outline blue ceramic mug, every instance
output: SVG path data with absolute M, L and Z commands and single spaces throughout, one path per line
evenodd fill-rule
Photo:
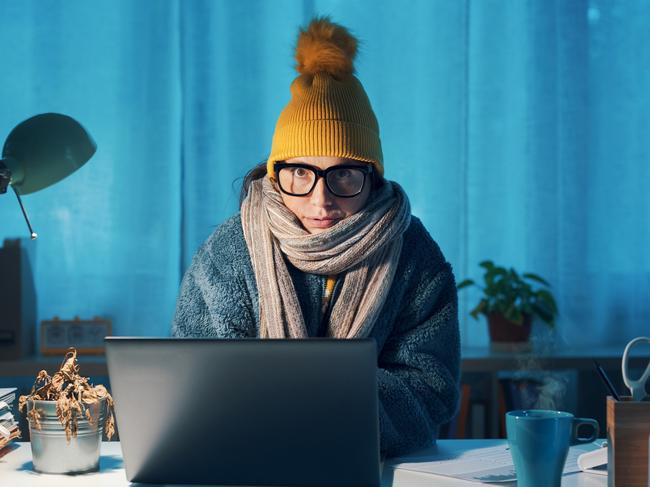
M 562 473 L 570 446 L 594 441 L 599 435 L 599 426 L 597 420 L 586 418 L 576 418 L 571 413 L 551 410 L 518 410 L 506 412 L 506 423 L 507 437 L 515 468 L 518 487 L 560 487 Z M 579 437 L 578 429 L 582 426 L 594 428 L 590 437 Z

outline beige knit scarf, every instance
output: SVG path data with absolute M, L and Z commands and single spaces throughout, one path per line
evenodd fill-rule
M 402 235 L 410 224 L 410 204 L 399 184 L 388 182 L 373 192 L 365 208 L 322 233 L 311 234 L 304 229 L 299 220 L 284 204 L 278 191 L 268 177 L 253 181 L 241 208 L 243 231 L 252 262 L 259 294 L 260 334 L 262 338 L 304 338 L 308 336 L 297 295 L 283 256 L 302 272 L 323 275 L 339 275 L 343 280 L 342 289 L 332 308 L 327 335 L 336 338 L 359 338 L 368 336 L 383 305 L 393 280 L 402 248 Z

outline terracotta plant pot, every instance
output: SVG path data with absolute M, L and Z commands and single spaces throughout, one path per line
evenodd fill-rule
M 531 330 L 532 316 L 528 315 L 524 315 L 524 320 L 522 324 L 518 324 L 507 319 L 500 313 L 491 313 L 487 316 L 490 338 L 493 343 L 521 343 L 528 342 Z

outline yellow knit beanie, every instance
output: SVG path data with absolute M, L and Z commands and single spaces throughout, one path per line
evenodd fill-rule
M 383 176 L 383 162 L 378 123 L 362 84 L 354 75 L 353 61 L 357 50 L 357 40 L 343 27 L 330 21 L 326 16 L 312 20 L 307 29 L 300 31 L 295 54 L 299 75 L 291 85 L 291 99 L 280 115 L 275 128 L 270 156 L 267 162 L 267 174 L 274 179 L 273 163 L 294 157 L 307 156 L 331 156 L 355 159 L 373 164 L 379 174 Z

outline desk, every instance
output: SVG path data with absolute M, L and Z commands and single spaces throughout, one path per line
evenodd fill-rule
M 104 442 L 102 446 L 99 472 L 76 476 L 48 475 L 38 474 L 32 471 L 31 458 L 31 451 L 29 443 L 17 443 L 18 447 L 0 459 L 0 485 L 15 487 L 71 487 L 92 485 L 94 487 L 124 487 L 138 485 L 129 483 L 126 479 L 123 465 L 121 448 L 119 442 Z M 387 467 L 382 474 L 382 487 L 434 487 L 457 486 L 478 487 L 484 484 L 399 470 L 394 471 Z M 583 473 L 564 476 L 562 483 L 562 487 L 606 487 L 608 477 Z M 439 440 L 437 448 L 441 450 L 451 446 L 466 445 L 467 449 L 498 445 L 506 440 Z

